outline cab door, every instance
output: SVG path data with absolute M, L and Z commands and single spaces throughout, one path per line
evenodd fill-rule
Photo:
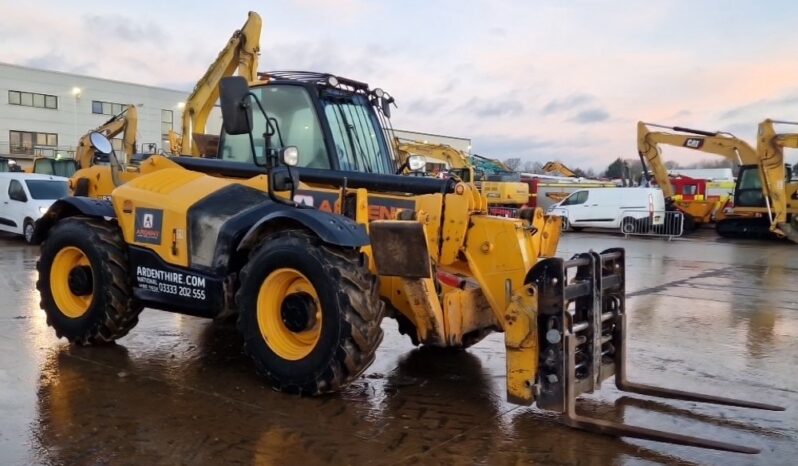
M 592 214 L 592 210 L 588 204 L 589 192 L 585 190 L 580 190 L 573 194 L 570 199 L 570 210 L 572 217 L 571 221 L 574 226 L 591 226 Z
M 10 231 L 22 234 L 24 221 L 29 205 L 29 198 L 20 180 L 12 179 L 8 183 L 6 205 L 7 218 Z
M 9 179 L 5 178 L 0 178 L 0 231 L 14 231 L 15 222 L 11 218 L 11 212 L 12 208 L 8 196 L 8 191 Z

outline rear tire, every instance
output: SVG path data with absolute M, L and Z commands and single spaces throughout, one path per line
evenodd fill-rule
M 622 221 L 621 225 L 621 229 L 622 233 L 627 234 L 632 234 L 637 231 L 636 220 L 632 217 L 625 217 Z
M 126 335 L 138 322 L 138 316 L 142 308 L 132 299 L 132 284 L 128 272 L 127 249 L 120 230 L 115 224 L 86 217 L 72 217 L 61 221 L 53 226 L 41 247 L 41 255 L 37 263 L 38 277 L 37 285 L 41 298 L 41 307 L 47 315 L 47 324 L 53 327 L 58 337 L 64 337 L 71 342 L 82 345 L 110 343 Z
M 240 275 L 241 286 L 235 297 L 239 313 L 238 327 L 243 337 L 245 351 L 253 360 L 258 372 L 267 378 L 274 388 L 284 392 L 311 395 L 333 392 L 357 378 L 372 363 L 384 333 L 380 326 L 385 307 L 379 296 L 378 278 L 369 272 L 367 259 L 359 251 L 328 246 L 304 230 L 286 230 L 266 237 L 252 252 Z

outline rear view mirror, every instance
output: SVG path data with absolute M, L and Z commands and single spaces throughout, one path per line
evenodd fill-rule
M 89 137 L 91 145 L 94 149 L 102 154 L 111 154 L 113 150 L 113 147 L 109 139 L 104 135 L 98 132 L 92 132 Z
M 237 76 L 223 78 L 220 83 L 220 101 L 222 112 L 223 126 L 226 133 L 232 135 L 249 134 L 252 130 L 252 107 L 249 103 L 248 97 L 249 93 L 249 87 L 245 78 Z

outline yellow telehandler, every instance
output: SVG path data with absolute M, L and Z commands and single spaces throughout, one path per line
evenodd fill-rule
M 357 377 L 371 364 L 382 337 L 381 321 L 385 314 L 397 318 L 418 344 L 464 348 L 496 330 L 505 334 L 508 400 L 562 413 L 565 424 L 595 432 L 746 453 L 758 452 L 755 448 L 583 417 L 576 413 L 575 397 L 598 390 L 603 380 L 613 376 L 619 389 L 648 395 L 774 410 L 776 406 L 635 384 L 626 380 L 625 255 L 621 249 L 579 254 L 569 260 L 554 258 L 560 223 L 532 209 L 513 219 L 486 215 L 487 201 L 470 183 L 399 175 L 379 121 L 386 102 L 365 83 L 325 74 L 271 72 L 268 84 L 250 88 L 244 77 L 223 78 L 220 89 L 223 126 L 217 159 L 153 156 L 142 164 L 140 176 L 115 188 L 108 201 L 73 196 L 56 202 L 36 226 L 35 240 L 43 241 L 37 266 L 42 306 L 57 334 L 79 344 L 98 344 L 121 338 L 132 329 L 143 306 L 213 318 L 230 312 L 238 315 L 238 327 L 257 370 L 278 390 L 309 395 L 333 392 Z M 113 152 L 104 136 L 95 133 L 92 144 L 100 151 Z M 392 214 L 370 221 L 374 207 Z

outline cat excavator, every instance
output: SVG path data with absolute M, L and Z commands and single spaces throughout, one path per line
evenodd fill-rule
M 481 170 L 476 167 L 474 161 L 475 155 L 470 155 L 445 144 L 434 144 L 404 139 L 395 138 L 394 144 L 400 165 L 405 169 L 408 158 L 412 155 L 419 155 L 447 165 L 449 173 L 464 181 L 474 183 L 486 196 L 490 207 L 506 207 L 517 208 L 529 203 L 529 186 L 519 181 L 499 180 L 492 180 Z
M 716 229 L 720 235 L 733 237 L 737 236 L 760 237 L 771 234 L 798 243 L 798 181 L 792 181 L 792 166 L 785 163 L 784 148 L 798 148 L 798 133 L 778 133 L 775 128 L 776 124 L 796 126 L 796 122 L 767 119 L 758 124 L 757 141 L 757 160 L 752 163 L 748 162 L 740 166 L 735 188 L 733 209 L 717 221 Z
M 795 147 L 798 137 L 794 134 L 777 134 L 773 123 L 793 124 L 789 122 L 766 120 L 759 124 L 756 148 L 729 133 L 705 131 L 677 126 L 673 127 L 643 122 L 637 122 L 638 150 L 647 178 L 651 177 L 646 169 L 648 163 L 654 179 L 661 188 L 665 197 L 672 200 L 676 208 L 682 211 L 696 224 L 709 223 L 716 206 L 713 201 L 699 200 L 686 201 L 673 199 L 674 193 L 668 174 L 661 157 L 660 143 L 719 155 L 740 164 L 735 190 L 733 208 L 727 213 L 722 210 L 718 211 L 716 219 L 716 230 L 721 236 L 736 237 L 759 237 L 772 234 L 794 240 L 795 235 L 791 224 L 798 210 L 796 199 L 797 183 L 790 181 L 791 170 L 784 164 L 783 147 Z M 652 131 L 649 126 L 676 132 Z
M 671 127 L 642 121 L 637 123 L 637 139 L 638 151 L 646 178 L 650 182 L 652 178 L 662 190 L 665 197 L 672 206 L 685 214 L 685 231 L 690 231 L 696 226 L 711 223 L 713 212 L 720 209 L 716 202 L 704 199 L 685 200 L 677 198 L 666 167 L 661 156 L 660 145 L 670 145 L 719 155 L 738 164 L 757 164 L 758 157 L 755 149 L 746 142 L 728 133 L 704 131 L 676 126 Z M 650 127 L 669 131 L 658 131 L 649 129 Z
M 220 91 L 223 125 L 217 158 L 152 156 L 142 163 L 140 176 L 115 188 L 107 200 L 70 197 L 57 201 L 36 225 L 35 240 L 42 241 L 37 284 L 48 323 L 58 335 L 78 344 L 100 344 L 122 338 L 134 327 L 143 306 L 211 318 L 234 314 L 254 368 L 277 390 L 308 395 L 334 392 L 357 378 L 371 364 L 382 338 L 381 319 L 389 314 L 414 344 L 465 349 L 495 330 L 504 333 L 508 400 L 560 413 L 565 424 L 594 432 L 745 453 L 757 453 L 756 448 L 589 418 L 576 413 L 576 397 L 599 390 L 602 382 L 612 376 L 618 389 L 653 396 L 781 411 L 779 406 L 630 383 L 626 374 L 625 258 L 623 249 L 581 253 L 569 259 L 555 258 L 560 222 L 537 209 L 524 210 L 517 219 L 487 215 L 487 199 L 470 183 L 451 178 L 441 179 L 395 175 L 398 167 L 379 121 L 384 102 L 366 83 L 321 73 L 270 72 L 265 80 L 250 87 L 244 77 L 222 78 Z M 109 141 L 95 132 L 92 143 L 99 151 L 113 154 Z

